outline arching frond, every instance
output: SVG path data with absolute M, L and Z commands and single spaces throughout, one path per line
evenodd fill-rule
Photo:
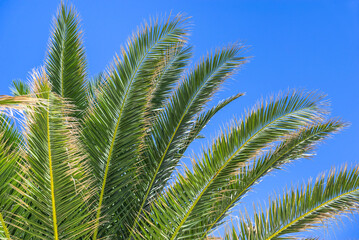
M 179 175 L 178 180 L 167 192 L 165 197 L 160 197 L 147 218 L 148 221 L 161 225 L 160 234 L 169 235 L 171 239 L 186 238 L 187 231 L 212 212 L 203 210 L 210 209 L 217 200 L 213 197 L 217 190 L 228 184 L 228 178 L 237 172 L 238 168 L 255 156 L 263 148 L 267 146 L 271 143 L 277 141 L 305 125 L 322 119 L 323 110 L 321 101 L 322 97 L 311 93 L 303 93 L 291 92 L 286 95 L 281 96 L 274 100 L 267 102 L 263 101 L 246 116 L 241 122 L 237 123 L 229 130 L 220 135 L 214 142 L 208 151 L 204 152 L 202 158 L 195 163 L 193 171 L 187 170 L 184 175 Z M 148 229 L 144 225 L 143 229 Z M 169 206 L 164 209 L 163 206 Z M 176 214 L 175 218 L 172 214 Z
M 164 106 L 166 100 L 170 95 L 175 85 L 179 83 L 181 78 L 181 75 L 185 69 L 189 62 L 189 60 L 192 56 L 192 48 L 184 45 L 183 42 L 169 47 L 163 51 L 162 56 L 158 61 L 154 67 L 153 81 L 153 88 L 150 99 L 149 105 L 149 109 L 156 114 L 160 108 Z
M 178 44 L 184 41 L 187 33 L 186 26 L 186 19 L 179 15 L 164 22 L 155 21 L 150 25 L 146 24 L 130 39 L 126 48 L 122 50 L 122 54 L 116 58 L 95 98 L 94 104 L 89 109 L 85 121 L 86 128 L 83 132 L 83 139 L 89 153 L 94 173 L 100 190 L 98 197 L 97 222 L 101 218 L 111 223 L 110 227 L 102 227 L 102 232 L 95 231 L 94 238 L 101 237 L 105 234 L 115 234 L 119 237 L 128 235 L 128 228 L 132 225 L 134 210 L 137 206 L 137 176 L 141 171 L 139 154 L 142 147 L 142 140 L 146 131 L 145 111 L 152 82 L 154 71 L 153 65 L 162 57 L 163 51 L 174 44 Z
M 91 80 L 87 76 L 87 65 L 79 17 L 73 7 L 61 2 L 54 23 L 43 70 L 33 72 L 31 82 L 13 81 L 11 90 L 13 96 L 0 95 L 0 239 L 42 240 L 159 239 L 223 239 L 215 236 L 215 232 L 245 195 L 268 174 L 299 158 L 310 157 L 315 145 L 347 125 L 339 120 L 329 120 L 325 102 L 320 94 L 294 90 L 259 102 L 254 108 L 246 112 L 240 120 L 234 120 L 191 159 L 193 165 L 174 173 L 192 143 L 201 137 L 202 130 L 219 111 L 244 94 L 239 93 L 212 105 L 211 101 L 224 82 L 235 74 L 247 60 L 244 45 L 234 44 L 210 52 L 196 64 L 190 65 L 192 49 L 187 40 L 189 24 L 188 19 L 180 14 L 163 20 L 155 19 L 145 23 L 131 37 L 109 67 Z M 289 191 L 271 202 L 268 209 L 255 209 L 254 217 L 244 216 L 224 235 L 224 239 L 295 239 L 303 231 L 322 226 L 322 220 L 358 209 L 359 191 L 359 168 L 350 169 L 334 170 L 328 177 L 322 176 L 317 181 Z M 10 119 L 13 109 L 25 113 L 18 118 Z
M 136 221 L 138 221 L 143 210 L 147 208 L 149 204 L 156 195 L 159 194 L 164 187 L 181 157 L 179 153 L 183 153 L 188 144 L 188 132 L 193 120 L 196 116 L 204 107 L 223 82 L 237 70 L 240 65 L 244 63 L 245 58 L 240 55 L 243 46 L 236 45 L 215 52 L 208 55 L 206 59 L 199 63 L 196 67 L 186 78 L 171 96 L 163 110 L 159 112 L 150 129 L 150 133 L 146 139 L 145 144 L 144 157 L 145 169 L 142 181 L 144 195 L 140 197 L 141 201 L 141 206 L 137 214 Z
M 274 170 L 279 169 L 285 164 L 297 159 L 311 156 L 313 148 L 321 141 L 329 135 L 336 132 L 345 126 L 345 123 L 333 120 L 331 120 L 326 122 L 313 125 L 305 126 L 286 138 L 274 149 L 269 151 L 259 158 L 252 164 L 243 167 L 238 170 L 238 175 L 233 176 L 228 178 L 228 185 L 217 191 L 217 195 L 213 195 L 217 199 L 217 203 L 212 206 L 210 210 L 211 214 L 202 220 L 198 225 L 202 226 L 201 230 L 206 229 L 205 233 L 201 236 L 204 238 L 208 235 L 210 231 L 221 224 L 223 219 L 230 213 L 230 209 L 236 205 L 254 185 L 260 181 L 264 177 Z
M 339 215 L 358 210 L 359 204 L 359 170 L 357 166 L 351 169 L 345 167 L 339 170 L 337 169 L 332 170 L 329 174 L 318 177 L 314 184 L 310 181 L 297 189 L 293 188 L 270 202 L 268 209 L 260 209 L 254 213 L 253 221 L 250 217 L 243 217 L 240 223 L 240 229 L 239 233 L 240 239 L 251 239 L 255 240 L 268 239 L 299 239 L 298 233 L 308 231 L 325 226 L 326 220 L 332 219 Z

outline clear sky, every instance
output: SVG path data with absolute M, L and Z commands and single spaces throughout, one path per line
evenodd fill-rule
M 350 165 L 358 164 L 359 130 L 359 77 L 359 0 L 286 0 L 210 1 L 189 0 L 173 1 L 169 0 L 133 1 L 114 0 L 96 1 L 72 0 L 83 19 L 84 39 L 91 75 L 99 73 L 111 62 L 115 52 L 119 52 L 120 47 L 141 22 L 149 17 L 163 14 L 183 12 L 192 17 L 193 26 L 191 41 L 195 51 L 195 61 L 211 49 L 240 41 L 251 47 L 246 55 L 253 56 L 250 62 L 232 79 L 218 95 L 215 101 L 239 92 L 246 92 L 246 96 L 242 97 L 222 111 L 210 124 L 204 132 L 206 136 L 211 137 L 234 116 L 240 117 L 244 109 L 250 107 L 261 97 L 294 88 L 320 91 L 327 94 L 332 106 L 332 114 L 350 122 L 352 126 L 320 146 L 315 157 L 310 160 L 300 160 L 287 167 L 285 171 L 277 172 L 268 177 L 249 194 L 243 203 L 251 207 L 253 202 L 264 202 L 273 191 L 281 191 L 287 185 L 300 183 L 334 166 L 342 166 L 346 161 Z M 9 94 L 9 84 L 14 79 L 27 79 L 32 68 L 41 66 L 45 56 L 50 30 L 50 23 L 60 1 L 36 1 L 0 0 L 0 94 Z M 355 216 L 355 222 L 346 220 L 341 224 L 321 234 L 322 239 L 359 239 L 359 217 Z M 199 142 L 193 147 L 199 147 L 206 142 Z

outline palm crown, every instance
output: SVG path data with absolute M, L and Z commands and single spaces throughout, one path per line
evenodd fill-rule
M 224 222 L 235 205 L 267 174 L 294 160 L 310 156 L 316 144 L 346 125 L 342 121 L 329 119 L 325 99 L 318 93 L 293 91 L 263 100 L 220 132 L 216 138 L 193 159 L 192 168 L 175 172 L 189 145 L 200 136 L 201 131 L 215 114 L 228 104 L 240 97 L 241 93 L 226 99 L 208 109 L 207 104 L 225 80 L 234 74 L 246 60 L 242 45 L 236 44 L 211 52 L 192 68 L 188 69 L 192 49 L 187 43 L 188 19 L 180 15 L 163 20 L 152 20 L 144 25 L 132 36 L 108 69 L 93 79 L 88 80 L 86 59 L 75 9 L 61 4 L 53 29 L 46 60 L 43 67 L 32 72 L 30 84 L 19 81 L 13 82 L 13 95 L 0 98 L 1 109 L 21 108 L 24 113 L 22 132 L 4 112 L 1 116 L 0 167 L 0 237 L 6 239 L 210 239 L 213 231 Z M 319 178 L 314 182 L 286 192 L 272 201 L 267 209 L 258 208 L 252 215 L 242 214 L 238 224 L 225 234 L 225 239 L 285 239 L 297 237 L 299 232 L 323 225 L 322 221 L 330 217 L 357 209 L 359 197 L 359 169 L 343 167 Z

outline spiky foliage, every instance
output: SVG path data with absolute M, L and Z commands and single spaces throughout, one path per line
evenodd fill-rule
M 3 109 L 20 108 L 24 113 L 21 132 L 14 125 L 17 121 L 1 115 L 0 160 L 0 238 L 5 239 L 214 239 L 213 231 L 225 221 L 234 208 L 264 176 L 295 160 L 310 156 L 316 144 L 345 126 L 341 121 L 329 119 L 325 102 L 322 95 L 310 92 L 289 91 L 259 102 L 240 119 L 235 120 L 194 157 L 192 167 L 175 173 L 191 143 L 201 137 L 201 132 L 216 113 L 243 95 L 238 93 L 207 109 L 208 104 L 224 82 L 246 62 L 245 49 L 241 44 L 233 44 L 213 51 L 189 68 L 193 48 L 187 43 L 189 19 L 179 15 L 161 20 L 155 19 L 143 24 L 116 56 L 108 69 L 90 80 L 86 71 L 87 67 L 78 16 L 73 7 L 61 4 L 51 35 L 48 54 L 43 67 L 32 73 L 29 83 L 14 80 L 12 88 L 13 96 L 0 97 L 0 105 Z M 353 170 L 334 175 L 324 184 L 324 178 L 300 191 L 289 193 L 281 200 L 276 200 L 268 210 L 269 220 L 261 212 L 255 215 L 256 223 L 244 218 L 241 227 L 224 236 L 235 239 L 266 235 L 276 238 L 301 231 L 332 214 L 344 213 L 357 209 L 358 196 L 354 181 L 358 171 Z
M 79 28 L 80 23 L 78 19 L 78 16 L 73 7 L 68 7 L 62 4 L 58 11 L 58 15 L 53 24 L 53 29 L 50 40 L 49 46 L 49 50 L 45 65 L 46 66 L 47 76 L 52 86 L 52 91 L 69 101 L 75 106 L 75 110 L 79 110 L 74 114 L 79 117 L 87 105 L 86 90 L 86 70 L 87 66 L 84 49 L 82 44 L 81 35 Z
M 18 132 L 11 123 L 11 121 L 6 115 L 2 115 L 0 119 L 1 126 L 0 127 L 0 193 L 0 238 L 9 238 L 10 236 L 9 229 L 11 228 L 6 221 L 8 220 L 10 216 L 7 213 L 12 207 L 7 200 L 14 193 L 9 186 L 13 183 L 16 178 L 17 161 L 18 162 L 20 158 L 19 148 L 21 150 L 21 140 L 20 136 Z
M 42 99 L 44 104 L 39 104 L 26 113 L 26 128 L 24 132 L 26 141 L 24 161 L 20 163 L 20 170 L 21 182 L 19 187 L 14 186 L 23 196 L 14 200 L 32 216 L 21 217 L 17 220 L 25 222 L 21 227 L 27 232 L 31 231 L 39 239 L 79 239 L 84 235 L 88 235 L 87 231 L 91 230 L 91 216 L 93 212 L 90 207 L 90 200 L 92 196 L 91 179 L 86 158 L 79 149 L 80 145 L 76 123 L 68 115 L 72 113 L 69 104 L 51 92 L 51 86 L 44 71 L 34 72 L 32 76 L 34 84 L 32 91 L 36 97 Z
M 238 230 L 232 228 L 231 232 L 227 232 L 227 239 L 285 239 L 304 239 L 297 233 L 308 232 L 323 226 L 328 220 L 335 219 L 341 214 L 349 213 L 354 209 L 358 209 L 359 181 L 359 167 L 354 167 L 349 170 L 346 166 L 340 169 L 334 169 L 328 174 L 324 174 L 318 177 L 314 183 L 311 181 L 297 188 L 293 188 L 285 192 L 282 196 L 278 196 L 269 203 L 269 207 L 265 209 L 260 208 L 254 212 L 254 217 L 247 216 L 243 216 L 238 224 Z
M 22 111 L 27 106 L 35 104 L 37 101 L 36 99 L 30 96 L 23 95 L 21 96 L 16 96 L 0 95 L 0 110 L 3 114 L 7 112 L 7 110 L 15 110 Z

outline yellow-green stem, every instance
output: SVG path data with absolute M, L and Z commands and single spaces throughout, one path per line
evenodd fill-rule
M 111 158 L 114 145 L 116 139 L 117 133 L 121 119 L 122 114 L 124 107 L 130 88 L 131 87 L 128 87 L 125 94 L 117 121 L 112 139 L 110 148 L 109 153 L 107 159 L 105 171 L 102 186 L 99 202 L 99 203 L 96 216 L 96 226 L 93 237 L 93 240 L 96 240 L 98 232 L 100 215 L 101 214 L 101 210 L 103 199 L 106 183 L 109 167 L 110 160 Z M 134 72 L 135 73 L 137 72 L 144 59 L 144 55 L 141 59 L 140 63 L 136 68 Z M 131 86 L 136 74 L 135 75 L 134 73 L 129 82 L 129 86 Z
M 5 233 L 5 237 L 9 240 L 11 240 L 9 232 L 6 226 L 5 222 L 1 213 L 0 214 L 0 221 L 3 229 Z
M 256 131 L 254 135 L 253 135 L 234 152 L 224 164 L 215 174 L 211 179 L 206 185 L 206 187 L 202 189 L 201 193 L 199 195 L 193 203 L 188 211 L 180 223 L 175 230 L 175 231 L 172 236 L 171 239 L 172 240 L 175 238 L 179 231 L 182 226 L 185 222 L 196 205 L 205 192 L 209 187 L 211 184 L 220 173 L 227 165 L 245 145 L 264 129 L 279 119 L 280 119 L 290 114 L 288 113 L 284 114 L 284 115 L 277 118 L 268 123 L 257 131 Z
M 230 207 L 236 202 L 239 197 L 243 195 L 246 190 L 255 183 L 255 181 L 259 179 L 262 175 L 264 173 L 273 165 L 269 165 L 268 167 L 264 169 L 261 173 L 248 184 L 247 184 L 246 188 L 243 189 L 228 205 L 206 231 L 201 238 L 201 239 L 205 238 L 208 233 L 212 228 L 219 220 Z M 273 163 L 274 164 L 279 159 L 286 153 L 287 153 L 296 147 L 298 145 L 295 145 L 289 149 L 284 153 L 279 156 Z M 303 142 L 302 140 L 301 142 Z
M 134 231 L 133 231 L 135 227 L 136 227 L 138 223 L 138 219 L 143 209 L 143 207 L 146 202 L 151 189 L 159 171 L 161 166 L 175 136 L 184 118 L 188 111 L 194 100 L 194 98 L 192 98 L 190 102 L 186 108 L 178 124 L 177 125 L 175 130 L 171 137 L 171 138 L 168 144 L 167 145 L 165 150 L 162 156 L 159 164 L 152 179 L 142 203 L 139 211 L 138 212 L 137 216 L 136 216 L 134 224 L 131 229 L 132 230 L 130 235 L 129 240 L 133 235 Z M 195 95 L 197 95 L 201 88 L 196 91 Z
M 58 235 L 57 218 L 56 212 L 55 195 L 54 179 L 52 165 L 52 157 L 51 148 L 50 129 L 50 100 L 49 103 L 49 107 L 47 113 L 47 133 L 48 147 L 49 167 L 50 175 L 51 189 L 52 207 L 53 227 L 55 240 L 57 240 L 59 239 Z
M 99 203 L 96 216 L 96 228 L 93 237 L 94 240 L 98 239 L 97 238 L 99 223 L 100 216 L 101 212 L 101 208 L 103 200 L 104 192 L 106 184 L 106 181 L 108 173 L 110 160 L 114 146 L 116 135 L 119 126 L 120 120 L 119 118 L 118 121 L 116 125 L 114 134 L 112 140 L 111 146 L 110 148 L 108 157 L 105 170 L 102 186 L 99 202 Z
M 315 211 L 331 202 L 332 202 L 348 194 L 350 194 L 354 192 L 359 191 L 359 189 L 355 189 L 355 190 L 350 191 L 342 194 L 336 197 L 325 202 L 314 208 L 308 212 L 300 216 L 299 216 L 283 227 L 274 233 L 268 238 L 265 240 L 269 240 L 277 236 L 282 232 L 293 224 L 301 219 L 302 219 L 313 213 Z

